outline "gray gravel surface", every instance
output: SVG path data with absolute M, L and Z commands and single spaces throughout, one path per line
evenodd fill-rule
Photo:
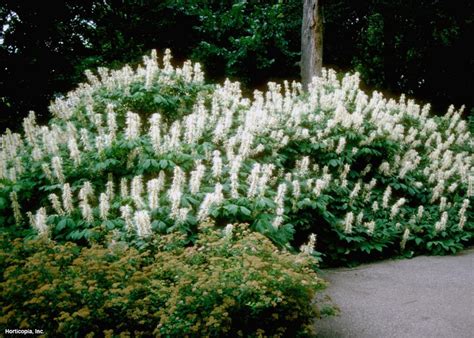
M 352 269 L 344 268 L 323 270 L 320 276 L 331 283 L 326 292 L 339 307 L 341 311 L 340 316 L 324 318 L 315 322 L 318 337 L 375 337 L 379 338 L 390 337 L 419 337 L 474 338 L 474 247 L 453 256 L 422 256 L 411 259 L 386 261 L 364 265 Z

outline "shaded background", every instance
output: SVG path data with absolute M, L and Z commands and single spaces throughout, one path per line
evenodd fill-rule
M 7 128 L 18 130 L 29 110 L 35 110 L 43 122 L 49 118 L 47 108 L 51 99 L 72 89 L 84 79 L 84 70 L 98 66 L 119 67 L 125 62 L 139 63 L 142 55 L 154 48 L 160 51 L 170 47 L 176 60 L 181 61 L 190 58 L 203 64 L 208 79 L 221 81 L 226 77 L 241 81 L 248 94 L 255 88 L 264 89 L 268 80 L 299 79 L 300 35 L 302 8 L 302 0 L 274 1 L 153 0 L 103 0 L 49 1 L 45 4 L 39 2 L 4 0 L 0 6 L 0 132 Z M 340 71 L 360 71 L 364 84 L 364 89 L 384 91 L 387 96 L 396 97 L 402 92 L 422 103 L 431 101 L 434 113 L 443 114 L 451 103 L 458 107 L 466 105 L 465 116 L 472 115 L 473 101 L 473 74 L 474 56 L 471 48 L 473 32 L 473 5 L 469 0 L 436 1 L 391 0 L 341 1 L 336 0 L 324 2 L 324 65 Z

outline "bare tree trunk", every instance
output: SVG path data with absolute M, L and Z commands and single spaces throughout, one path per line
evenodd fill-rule
M 300 66 L 302 83 L 305 89 L 311 81 L 314 76 L 320 76 L 322 68 L 323 46 L 323 37 L 322 6 L 322 0 L 304 0 L 303 11 L 303 16 L 301 34 L 301 61 Z

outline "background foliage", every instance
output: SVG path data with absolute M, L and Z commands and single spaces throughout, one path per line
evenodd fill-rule
M 213 80 L 229 77 L 239 80 L 249 88 L 259 87 L 271 79 L 299 77 L 300 28 L 302 5 L 300 0 L 267 2 L 263 1 L 161 0 L 144 1 L 140 0 L 102 1 L 52 0 L 47 7 L 43 3 L 7 0 L 0 5 L 0 39 L 0 120 L 2 127 L 18 128 L 21 117 L 26 116 L 29 110 L 34 110 L 46 120 L 48 103 L 55 95 L 68 91 L 83 79 L 83 71 L 100 65 L 112 67 L 128 62 L 135 62 L 150 49 L 171 48 L 177 60 L 191 58 L 204 64 L 207 73 Z M 443 111 L 451 103 L 458 105 L 467 104 L 467 114 L 473 106 L 472 90 L 473 52 L 469 47 L 474 13 L 471 1 L 386 1 L 380 0 L 352 1 L 327 1 L 324 10 L 325 21 L 324 52 L 325 64 L 342 70 L 357 69 L 368 86 L 395 94 L 402 92 L 433 103 L 436 111 Z

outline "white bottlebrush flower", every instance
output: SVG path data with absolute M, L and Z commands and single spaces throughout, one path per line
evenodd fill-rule
M 439 207 L 440 212 L 442 212 L 446 209 L 447 199 L 447 198 L 443 196 L 443 197 L 440 198 L 440 202 Z
M 77 165 L 79 165 L 81 161 L 81 157 L 80 156 L 81 154 L 78 148 L 76 140 L 74 137 L 70 137 L 68 140 L 68 146 L 70 154 L 71 159 L 73 159 L 74 163 Z
M 42 160 L 43 158 L 43 154 L 42 150 L 38 147 L 35 146 L 33 149 L 31 154 L 33 159 L 38 162 Z M 1 172 L 1 168 L 0 170 Z M 1 178 L 1 174 L 0 176 Z
M 49 181 L 53 181 L 53 178 L 52 173 L 48 164 L 49 163 L 42 163 L 41 167 L 44 174 Z
M 37 231 L 39 236 L 43 236 L 48 234 L 49 230 L 49 228 L 47 224 L 47 216 L 46 209 L 44 208 L 40 208 L 37 212 L 34 217 L 34 222 L 31 224 L 33 228 Z
M 53 209 L 58 215 L 62 216 L 65 214 L 63 209 L 62 208 L 61 203 L 57 195 L 55 194 L 49 194 L 48 197 L 51 203 Z
M 435 225 L 435 229 L 437 232 L 445 230 L 446 228 L 448 218 L 448 214 L 446 211 L 442 213 L 441 218 Z
M 233 172 L 230 175 L 230 179 L 231 197 L 234 198 L 239 198 L 239 191 L 238 193 L 239 183 L 238 174 Z
M 405 177 L 408 172 L 414 169 L 415 165 L 410 161 L 404 161 L 402 164 L 399 174 L 399 176 L 402 180 Z
M 143 189 L 144 191 L 143 184 L 143 179 L 141 175 L 137 175 L 132 179 L 130 193 L 131 197 L 133 200 L 136 206 L 139 208 L 143 207 L 144 204 L 142 199 Z
M 214 202 L 216 205 L 220 205 L 224 200 L 223 191 L 223 187 L 220 183 L 216 183 L 214 191 Z
M 364 225 L 367 229 L 369 234 L 372 235 L 375 229 L 375 221 L 371 221 L 369 222 L 365 222 Z
M 296 169 L 297 175 L 302 176 L 304 176 L 308 174 L 310 164 L 310 160 L 309 156 L 304 156 L 301 160 L 297 160 L 296 165 Z
M 448 191 L 451 193 L 452 193 L 457 189 L 458 185 L 459 184 L 455 182 L 453 183 L 448 187 Z
M 421 204 L 418 208 L 417 213 L 417 218 L 419 222 L 422 218 L 424 213 L 424 208 Z
M 311 255 L 314 253 L 314 249 L 316 244 L 316 237 L 318 237 L 314 234 L 310 234 L 307 243 L 300 246 L 300 250 L 301 252 L 306 254 Z
M 161 187 L 159 179 L 152 179 L 147 182 L 147 188 L 148 198 L 149 208 L 152 210 L 158 208 L 159 204 L 159 194 L 162 187 Z
M 233 233 L 233 228 L 235 227 L 231 224 L 227 224 L 223 231 L 223 233 L 224 237 L 229 238 L 231 238 Z
M 277 211 L 279 207 L 281 208 L 283 207 L 285 195 L 287 190 L 287 186 L 286 183 L 280 183 L 277 189 L 277 194 L 274 200 L 277 206 Z M 282 214 L 282 213 L 283 212 L 279 213 Z M 277 213 L 278 215 L 278 210 Z
M 257 194 L 257 190 L 259 181 L 260 169 L 260 164 L 256 162 L 253 166 L 250 176 L 248 178 L 249 190 L 248 188 L 247 196 L 248 198 L 252 198 Z
M 293 196 L 296 200 L 297 199 L 299 198 L 301 194 L 301 190 L 300 183 L 298 180 L 294 180 L 292 183 L 292 188 Z
M 261 175 L 259 179 L 258 180 L 258 185 L 257 190 L 260 196 L 262 196 L 265 194 L 267 187 L 267 183 L 273 184 L 273 180 L 277 178 L 272 176 L 273 170 L 275 169 L 275 165 L 270 163 L 271 164 L 264 164 L 261 168 Z M 291 178 L 287 180 L 291 182 Z
M 152 56 L 153 57 L 149 58 L 146 56 L 144 58 L 144 62 L 146 66 L 145 77 L 145 88 L 149 90 L 152 85 L 154 76 L 155 76 L 156 72 L 158 69 L 157 61 L 156 60 L 153 56 L 156 55 L 156 51 L 154 49 L 152 52 Z
M 174 167 L 173 180 L 170 188 L 168 192 L 168 196 L 171 203 L 171 215 L 174 219 L 178 216 L 179 212 L 179 207 L 181 202 L 182 192 L 183 185 L 185 184 L 185 174 L 179 166 Z
M 277 215 L 274 220 L 273 219 L 272 225 L 274 229 L 278 229 L 281 225 L 283 222 L 283 216 L 281 215 Z
M 14 166 L 16 173 L 18 173 L 20 175 L 24 173 L 24 170 L 23 163 L 20 157 L 15 157 L 14 160 Z
M 21 223 L 22 219 L 22 217 L 20 209 L 20 205 L 19 205 L 17 193 L 14 191 L 13 190 L 10 194 L 11 205 L 13 212 L 15 221 L 18 226 Z
M 385 161 L 379 166 L 379 170 L 383 175 L 388 176 L 390 175 L 390 165 L 389 163 Z
M 461 230 L 463 229 L 465 224 L 467 220 L 467 217 L 464 215 L 460 216 L 460 217 L 458 225 L 459 229 Z
M 354 188 L 350 194 L 349 197 L 352 200 L 354 200 L 358 195 L 361 189 L 361 183 L 359 182 L 355 184 Z
M 430 201 L 432 203 L 439 199 L 442 194 L 443 194 L 445 187 L 445 183 L 444 179 L 440 179 L 438 182 L 438 183 L 433 189 L 432 193 L 432 197 Z
M 222 161 L 220 151 L 216 150 L 214 151 L 213 152 L 213 160 L 212 171 L 213 175 L 215 178 L 219 178 L 221 176 L 222 170 Z
M 199 211 L 197 216 L 198 220 L 202 221 L 204 220 L 208 217 L 210 209 L 212 205 L 218 205 L 222 203 L 224 199 L 224 197 L 222 191 L 223 186 L 219 183 L 217 183 L 215 187 L 214 192 L 206 194 L 203 201 L 200 206 Z
M 356 220 L 358 224 L 362 224 L 363 219 L 364 215 L 364 212 L 362 211 L 361 210 L 357 216 Z
M 30 145 L 34 145 L 36 142 L 36 117 L 34 112 L 30 110 L 28 117 L 23 119 L 23 124 L 25 137 L 27 141 Z
M 178 214 L 176 220 L 177 223 L 180 224 L 184 223 L 187 219 L 189 212 L 190 212 L 190 208 L 180 208 L 178 212 Z
M 116 114 L 114 110 L 114 108 L 112 104 L 108 104 L 107 107 L 107 126 L 109 139 L 112 141 L 115 139 L 117 130 L 118 129 L 116 119 Z
M 148 134 L 150 138 L 151 143 L 155 152 L 159 154 L 161 147 L 161 115 L 157 113 L 156 113 L 151 116 L 149 121 L 150 123 L 149 133 Z
M 405 249 L 406 243 L 408 239 L 410 234 L 410 231 L 407 227 L 404 232 L 402 237 L 402 241 L 400 242 L 400 246 L 402 250 Z
M 107 194 L 105 193 L 101 193 L 99 199 L 99 210 L 100 218 L 105 221 L 106 220 L 107 220 L 110 208 L 109 199 Z
M 59 153 L 59 147 L 58 149 L 57 139 L 54 132 L 49 130 L 47 127 L 42 127 L 43 135 L 43 141 L 45 148 L 46 151 L 51 154 L 56 155 Z
M 346 140 L 345 137 L 341 137 L 338 142 L 338 147 L 337 145 L 336 153 L 338 154 L 342 153 L 342 152 L 344 149 L 346 144 Z
M 88 202 L 86 201 L 82 201 L 79 203 L 79 207 L 81 208 L 82 219 L 83 217 L 84 221 L 91 223 L 94 221 L 94 216 L 92 213 L 92 209 Z
M 461 207 L 458 214 L 460 219 L 459 221 L 458 228 L 462 230 L 467 220 L 467 218 L 465 214 L 470 203 L 469 199 L 464 199 Z
M 63 185 L 63 190 L 62 195 L 63 205 L 64 209 L 67 214 L 71 214 L 74 210 L 72 192 L 71 188 L 68 182 Z
M 80 133 L 81 136 L 80 137 L 81 142 L 84 149 L 84 150 L 88 151 L 92 151 L 93 149 L 90 142 L 90 139 L 88 130 L 84 128 L 81 128 Z
M 82 201 L 88 201 L 89 196 L 93 196 L 94 192 L 92 185 L 89 181 L 85 181 L 83 185 L 79 192 L 78 196 L 81 202 Z
M 372 168 L 372 166 L 373 165 L 369 164 L 362 170 L 361 175 L 362 176 L 364 176 L 368 174 Z
M 122 199 L 126 198 L 129 196 L 128 187 L 128 179 L 124 177 L 122 177 L 120 181 L 120 194 Z
M 377 212 L 379 209 L 379 205 L 377 201 L 374 201 L 372 205 L 372 208 L 373 212 Z
M 345 217 L 344 224 L 344 232 L 347 234 L 351 234 L 352 232 L 352 226 L 354 219 L 354 217 L 353 212 L 348 212 Z
M 52 166 L 54 175 L 58 180 L 61 184 L 62 183 L 66 180 L 65 179 L 63 172 L 62 162 L 60 157 L 56 156 L 55 155 L 52 159 Z
M 103 136 L 104 133 L 103 128 L 103 124 L 102 115 L 100 114 L 93 114 L 93 122 L 96 128 L 99 135 Z
M 243 159 L 247 158 L 247 156 L 248 156 L 254 139 L 254 135 L 246 130 L 245 129 L 242 133 L 240 141 L 242 141 L 241 142 L 238 153 L 241 157 Z
M 106 184 L 106 189 L 105 194 L 106 194 L 109 201 L 111 201 L 113 200 L 115 196 L 114 185 L 113 177 L 111 173 L 109 173 L 108 178 L 108 180 Z
M 365 187 L 367 192 L 371 192 L 376 185 L 377 184 L 377 180 L 374 178 L 372 178 L 370 182 Z
M 140 129 L 141 125 L 140 116 L 137 114 L 131 112 L 127 112 L 126 117 L 126 128 L 125 135 L 126 139 L 130 140 L 138 138 L 140 135 Z
M 199 221 L 203 221 L 204 220 L 208 217 L 210 209 L 214 200 L 214 194 L 212 193 L 207 193 L 204 198 L 199 208 L 198 214 L 197 217 Z
M 151 223 L 149 212 L 145 210 L 139 210 L 141 211 L 136 211 L 134 215 L 134 223 L 136 228 L 137 234 L 140 237 L 147 237 L 152 234 Z
M 347 176 L 350 171 L 350 164 L 345 164 L 343 169 L 341 173 L 339 178 L 341 183 L 341 187 L 344 188 L 346 187 L 348 182 L 346 178 L 347 178 Z
M 390 186 L 387 186 L 387 187 L 383 195 L 382 201 L 382 205 L 384 209 L 388 208 L 389 201 L 391 196 L 392 190 Z
M 120 207 L 121 217 L 124 221 L 126 230 L 129 231 L 133 228 L 132 215 L 132 209 L 130 205 L 125 205 Z
M 391 210 L 390 217 L 392 220 L 399 212 L 400 207 L 404 205 L 406 201 L 406 199 L 405 198 L 401 198 L 392 206 Z
M 197 194 L 200 190 L 201 182 L 204 176 L 205 172 L 205 166 L 199 162 L 197 165 L 195 170 L 191 172 L 189 184 L 190 184 L 190 192 L 193 194 Z
M 325 179 L 317 179 L 315 183 L 315 188 L 314 186 L 313 192 L 316 198 L 317 197 L 318 197 L 325 188 L 327 187 L 328 183 Z
M 101 154 L 104 152 L 105 148 L 107 145 L 107 140 L 105 136 L 104 135 L 100 135 L 95 137 L 95 145 L 98 153 Z
M 423 187 L 423 183 L 418 181 L 416 181 L 415 183 L 414 181 L 414 186 L 419 189 L 421 189 Z

